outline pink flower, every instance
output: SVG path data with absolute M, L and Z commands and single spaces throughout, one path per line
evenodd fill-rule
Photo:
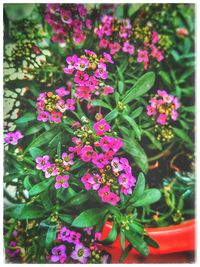
M 112 64 L 114 64 L 114 60 L 113 62 L 111 55 L 105 52 L 103 52 L 104 59 L 106 59 L 106 61 Z
M 86 190 L 90 190 L 92 187 L 91 181 L 90 183 L 89 180 L 90 182 L 92 178 L 93 179 L 91 175 L 88 173 L 84 175 L 81 179 L 81 180 L 83 183 L 86 189 Z
M 75 244 L 75 245 L 80 243 L 81 234 L 74 231 L 70 231 L 70 235 L 67 237 L 67 241 L 68 243 L 72 243 Z
M 159 51 L 155 46 L 152 46 L 152 52 L 151 53 L 152 57 L 157 58 L 155 59 L 159 62 L 163 60 L 164 59 L 163 52 Z
M 134 46 L 130 44 L 130 43 L 126 41 L 125 43 L 124 41 L 124 45 L 122 49 L 123 51 L 124 52 L 129 53 L 131 56 L 134 52 Z
M 72 24 L 72 15 L 70 10 L 61 10 L 60 13 L 61 19 L 64 23 L 68 24 Z
M 93 146 L 86 146 L 88 145 L 85 146 L 81 149 L 80 154 L 81 160 L 86 161 L 84 162 L 88 162 L 91 161 L 94 154 L 95 153 L 92 147 Z
M 123 145 L 123 143 L 121 139 L 120 138 L 116 138 L 108 136 L 105 136 L 101 138 L 100 143 L 101 148 L 106 152 L 107 152 L 111 149 L 112 150 L 116 153 Z
M 67 90 L 63 87 L 61 87 L 55 90 L 55 92 L 61 97 L 65 96 L 70 94 L 69 90 Z
M 137 61 L 140 62 L 148 62 L 149 61 L 148 52 L 145 50 L 139 50 L 138 53 Z
M 104 186 L 98 191 L 98 195 L 101 196 L 103 202 L 108 202 L 108 197 L 111 192 L 110 191 L 110 187 L 106 186 Z
M 55 164 L 47 163 L 44 172 L 45 170 L 45 178 L 51 178 L 49 177 L 57 175 L 57 171 L 58 172 L 56 168 Z
M 76 91 L 77 95 L 78 98 L 82 98 L 86 100 L 89 100 L 91 96 L 90 93 L 91 93 L 91 89 L 89 87 L 83 86 L 79 86 L 81 87 L 76 87 Z
M 114 193 L 110 192 L 110 193 L 106 202 L 111 203 L 109 204 L 115 205 L 120 201 L 120 197 Z
M 62 113 L 61 112 L 57 112 L 53 111 L 50 116 L 50 121 L 57 123 L 59 123 L 61 121 Z
M 75 76 L 74 78 L 74 82 L 79 84 L 80 86 L 84 86 L 86 81 L 87 81 L 89 77 L 88 74 L 87 74 L 82 71 L 77 71 Z
M 47 93 L 45 91 L 44 93 L 40 93 L 39 97 L 36 99 L 39 101 L 44 101 L 46 99 Z
M 133 184 L 134 186 L 136 181 L 135 177 L 133 177 L 130 173 L 128 174 L 123 173 L 119 176 L 118 180 L 119 184 L 126 188 L 127 189 L 133 186 Z
M 72 259 L 77 260 L 82 263 L 85 264 L 87 263 L 88 257 L 89 257 L 91 253 L 89 248 L 84 247 L 82 243 L 78 243 L 80 244 L 76 244 L 75 248 L 72 252 L 70 256 Z
M 120 50 L 121 47 L 119 43 L 117 42 L 113 43 L 110 43 L 109 46 L 110 50 L 110 54 L 112 55 L 116 53 Z
M 168 93 L 164 90 L 157 90 L 157 94 L 162 97 L 164 97 L 168 95 Z
M 37 164 L 36 167 L 36 169 L 45 171 L 48 166 L 49 162 L 49 157 L 50 156 L 46 155 L 42 157 L 38 157 L 35 159 Z
M 63 33 L 54 33 L 52 38 L 52 42 L 57 43 L 65 44 L 63 43 L 65 43 L 65 39 Z
M 181 106 L 177 97 L 174 97 L 173 102 L 173 103 L 175 107 L 175 109 L 177 109 Z
M 94 89 L 98 86 L 99 82 L 94 78 L 96 77 L 90 76 L 89 78 L 85 83 L 85 85 L 91 89 L 92 90 Z
M 131 29 L 132 27 L 131 22 L 130 24 L 130 19 L 122 19 L 123 24 L 125 29 Z
M 101 178 L 99 174 L 92 174 L 94 175 L 89 177 L 91 178 L 88 179 L 89 184 L 90 184 L 92 189 L 94 190 L 98 190 L 100 186 L 101 182 Z
M 78 58 L 77 62 L 75 64 L 75 68 L 78 70 L 83 71 L 87 68 L 89 67 L 89 61 L 88 60 L 83 58 L 82 60 L 82 58 Z
M 104 168 L 104 166 L 108 164 L 108 161 L 103 153 L 99 154 L 95 154 L 97 155 L 93 156 L 92 162 L 100 169 Z
M 62 152 L 62 158 L 64 166 L 67 166 L 75 164 L 74 163 L 74 161 L 72 159 L 74 158 L 74 154 L 72 153 L 68 154 L 64 152 L 63 154 Z
M 74 71 L 74 69 L 70 69 L 66 67 L 64 68 L 63 69 L 64 73 L 69 74 L 67 75 L 72 75 Z
M 105 86 L 103 89 L 103 92 L 106 97 L 108 94 L 112 94 L 114 91 L 113 87 L 109 86 Z
M 75 106 L 74 106 L 76 101 L 73 99 L 67 99 L 66 102 L 66 110 L 75 110 Z
M 65 112 L 67 108 L 66 109 L 66 104 L 64 100 L 62 99 L 60 99 L 56 105 L 57 109 L 62 113 L 64 113 Z
M 107 79 L 107 75 L 108 77 L 106 70 L 106 65 L 105 64 L 100 62 L 98 65 L 98 69 L 94 72 L 96 73 L 94 73 L 97 78 Z
M 122 158 L 124 157 L 120 158 L 120 163 L 122 164 L 123 168 L 123 170 L 127 173 L 131 173 L 132 168 L 131 167 L 129 163 L 127 158 Z
M 75 55 L 66 58 L 66 62 L 68 63 L 68 69 L 74 69 L 75 67 L 76 62 L 77 64 L 78 58 L 76 54 L 73 54 Z
M 157 113 L 156 109 L 149 105 L 147 107 L 147 115 L 150 116 L 158 114 Z
M 178 112 L 174 110 L 172 110 L 171 115 L 172 120 L 176 121 L 178 117 Z
M 107 48 L 108 44 L 109 46 L 109 41 L 105 39 L 101 39 L 99 45 L 100 46 L 104 48 Z
M 109 124 L 108 125 L 104 119 L 99 120 L 101 121 L 96 122 L 93 126 L 94 129 L 97 135 L 100 136 L 106 132 L 110 130 L 110 128 L 111 128 Z
M 90 19 L 86 19 L 85 23 L 87 28 L 87 29 L 91 30 L 92 28 L 92 21 Z
M 156 121 L 160 124 L 162 124 L 162 125 L 166 124 L 167 116 L 166 114 L 160 114 L 157 119 Z
M 165 94 L 167 95 L 163 96 L 163 99 L 164 103 L 168 103 L 169 104 L 173 102 L 174 97 L 171 95 Z
M 58 175 L 56 178 L 55 188 L 58 189 L 62 187 L 63 188 L 68 188 L 69 186 L 68 181 L 69 179 L 69 175 L 63 175 L 65 176 Z
M 160 37 L 159 39 L 158 33 L 154 31 L 152 34 L 152 43 L 155 44 L 159 41 Z
M 120 162 L 118 157 L 117 157 L 113 158 L 113 160 L 111 162 L 111 164 L 113 172 L 118 172 L 123 170 L 123 166 Z

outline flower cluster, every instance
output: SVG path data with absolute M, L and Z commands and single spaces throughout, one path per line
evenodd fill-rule
M 18 144 L 18 140 L 23 138 L 24 137 L 20 130 L 16 130 L 18 131 L 12 132 L 7 133 L 4 139 L 5 143 L 9 144 L 16 145 Z
M 73 38 L 72 42 L 77 43 L 77 44 L 83 42 L 86 38 L 86 32 L 90 31 L 92 29 L 91 20 L 87 18 L 87 11 L 84 6 L 85 5 L 79 4 L 47 4 L 46 9 L 45 21 L 52 27 L 53 33 L 52 41 L 56 43 L 61 43 L 70 42 L 71 34 Z
M 18 236 L 18 232 L 15 230 L 14 230 L 11 235 L 13 240 L 12 239 L 9 243 L 9 248 L 7 248 L 5 249 L 5 253 L 10 257 L 15 257 L 22 252 L 21 251 L 21 250 L 17 243 Z
M 68 90 L 64 87 L 59 88 L 55 90 L 55 94 L 51 92 L 46 92 L 40 93 L 39 99 L 38 97 L 36 105 L 39 112 L 39 114 L 36 119 L 43 122 L 47 122 L 48 120 L 52 123 L 58 123 L 60 122 L 64 112 L 68 110 L 75 110 L 75 100 L 69 98 L 66 100 L 63 98 L 70 94 L 70 83 L 68 83 Z
M 64 226 L 62 226 L 59 230 L 57 238 L 57 242 L 62 243 L 52 249 L 51 255 L 47 257 L 47 260 L 52 263 L 84 263 L 82 264 L 91 263 L 108 263 L 109 255 L 102 251 L 96 241 L 99 239 L 99 233 L 95 233 L 93 228 L 86 228 L 79 232 L 70 229 Z
M 176 121 L 178 117 L 178 113 L 177 111 L 180 106 L 180 104 L 177 98 L 177 97 L 170 95 L 165 91 L 163 90 L 158 90 L 156 95 L 152 98 L 150 100 L 150 105 L 147 106 L 147 114 L 148 116 L 152 116 L 156 123 L 163 125 L 165 125 L 171 120 Z
M 70 167 L 74 163 L 72 159 L 73 159 L 74 155 L 71 153 L 72 154 L 68 154 L 64 152 L 63 154 L 62 152 L 62 159 L 55 159 L 55 161 L 56 162 L 52 163 L 48 160 L 50 159 L 49 155 L 41 156 L 43 157 L 38 157 L 35 159 L 37 164 L 36 167 L 38 170 L 42 170 L 45 174 L 45 178 L 49 178 L 53 176 L 56 176 L 55 188 L 57 189 L 62 188 L 68 188 L 69 186 L 68 182 L 69 178 L 69 175 L 66 173 L 69 171 Z
M 164 51 L 158 48 L 158 43 L 160 38 L 157 32 L 152 30 L 147 26 L 141 30 L 141 28 L 134 28 L 131 23 L 130 19 L 117 19 L 113 16 L 104 15 L 101 19 L 101 23 L 94 31 L 96 35 L 100 38 L 99 46 L 105 49 L 108 48 L 112 56 L 122 50 L 124 54 L 125 53 L 132 55 L 136 52 L 137 54 L 137 62 L 143 62 L 145 71 L 148 67 L 150 57 L 155 58 L 158 63 L 164 59 Z M 137 41 L 137 47 L 132 41 Z
M 110 86 L 104 83 L 108 76 L 107 67 L 106 63 L 114 63 L 111 56 L 104 52 L 102 57 L 98 57 L 95 52 L 89 50 L 85 50 L 85 54 L 79 57 L 75 54 L 66 58 L 66 63 L 67 61 L 68 66 L 64 68 L 64 72 L 70 75 L 74 74 L 73 80 L 75 84 L 75 92 L 74 96 L 80 99 L 85 100 L 90 100 L 92 96 L 99 96 L 102 92 L 104 96 L 113 93 L 114 89 Z
M 132 188 L 135 184 L 136 180 L 132 173 L 132 169 L 129 163 L 127 158 L 123 157 L 117 157 L 116 154 L 123 145 L 123 143 L 121 139 L 117 137 L 113 137 L 117 134 L 112 132 L 109 124 L 103 119 L 101 119 L 94 124 L 92 129 L 87 123 L 87 121 L 84 117 L 83 120 L 86 123 L 75 131 L 76 137 L 72 137 L 72 141 L 75 145 L 75 147 L 69 147 L 69 151 L 77 154 L 80 160 L 81 160 L 88 164 L 88 171 L 81 179 L 87 191 L 88 190 L 93 190 L 97 191 L 103 202 L 111 203 L 112 205 L 116 205 L 120 200 L 120 193 L 127 195 L 132 193 Z

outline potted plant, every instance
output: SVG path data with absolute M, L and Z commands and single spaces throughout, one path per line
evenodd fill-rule
M 192 64 L 193 58 L 189 55 L 190 64 L 184 67 L 183 61 L 193 49 L 192 41 L 187 32 L 178 28 L 181 24 L 182 12 L 188 8 L 182 5 L 118 5 L 114 6 L 71 4 L 28 4 L 26 5 L 5 5 L 5 26 L 7 30 L 5 41 L 5 69 L 4 73 L 5 91 L 15 104 L 5 115 L 4 183 L 5 207 L 4 213 L 5 231 L 4 237 L 6 260 L 10 262 L 33 263 L 103 263 L 134 262 L 137 255 L 144 255 L 148 260 L 148 255 L 195 250 L 194 235 L 195 230 L 194 211 L 194 169 L 192 165 L 184 169 L 180 159 L 182 155 L 187 155 L 189 163 L 193 162 L 193 119 L 194 107 L 192 102 L 193 86 L 189 87 L 187 78 L 193 74 Z M 164 25 L 168 23 L 169 31 L 162 29 L 158 22 Z M 16 88 L 15 94 L 9 94 L 9 90 Z M 189 11 L 191 15 L 194 6 L 190 6 Z M 21 24 L 28 26 L 22 31 Z M 162 15 L 170 12 L 169 18 Z M 172 45 L 177 42 L 177 51 Z M 152 17 L 151 21 L 147 20 L 148 16 Z M 19 9 L 21 16 L 17 16 Z

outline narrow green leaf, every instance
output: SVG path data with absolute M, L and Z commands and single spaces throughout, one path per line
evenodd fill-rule
M 141 107 L 139 107 L 133 111 L 129 116 L 133 119 L 137 118 L 138 117 L 142 114 L 143 110 L 143 108 Z
M 79 194 L 74 196 L 67 201 L 67 206 L 69 207 L 73 207 L 78 206 L 88 201 L 89 197 L 90 196 L 86 193 L 88 192 L 82 192 L 84 193 L 79 193 Z
M 186 134 L 184 130 L 177 128 L 173 127 L 173 131 L 177 136 L 181 138 L 183 142 L 186 142 L 189 146 L 193 146 L 193 143 L 189 136 Z
M 93 100 L 90 102 L 91 106 L 98 106 L 106 108 L 110 110 L 112 110 L 112 107 L 103 101 L 101 100 Z
M 64 214 L 59 214 L 59 218 L 63 221 L 68 223 L 71 224 L 73 220 L 73 216 Z
M 83 211 L 79 216 L 78 215 L 72 223 L 72 226 L 80 228 L 90 227 L 96 225 L 101 221 L 102 221 L 104 217 L 108 211 L 107 209 L 103 208 L 94 208 Z
M 142 254 L 142 255 L 147 256 L 149 255 L 149 251 L 146 243 L 141 236 L 136 233 L 133 233 L 135 232 L 128 230 L 130 231 L 125 231 L 125 235 L 128 240 L 135 249 Z
M 144 239 L 145 241 L 148 245 L 149 246 L 156 248 L 160 248 L 159 247 L 158 243 L 149 236 L 145 235 L 144 234 Z
M 34 159 L 39 156 L 44 156 L 44 154 L 45 154 L 43 150 L 40 149 L 35 147 L 31 147 L 29 150 L 29 152 L 33 159 Z
M 121 229 L 120 232 L 120 243 L 123 251 L 125 248 L 125 234 Z
M 122 94 L 124 90 L 124 83 L 122 81 L 118 81 L 118 89 L 120 94 Z
M 20 118 L 15 121 L 16 124 L 24 124 L 24 123 L 32 121 L 36 119 L 36 115 L 33 113 L 27 113 L 22 117 Z
M 122 253 L 119 259 L 119 261 L 120 263 L 124 261 L 128 254 L 131 250 L 132 249 L 132 245 L 130 244 L 129 244 Z
M 162 145 L 155 137 L 151 132 L 147 130 L 143 130 L 142 132 L 144 133 L 155 146 L 156 147 L 160 150 L 162 150 Z
M 51 225 L 48 229 L 46 236 L 46 238 L 45 242 L 46 248 L 48 248 L 55 242 L 56 238 L 56 225 Z
M 105 117 L 105 119 L 107 122 L 112 120 L 116 118 L 117 117 L 119 113 L 118 110 L 114 109 L 112 111 L 108 113 Z
M 132 195 L 130 199 L 130 203 L 131 201 L 132 203 L 136 201 L 141 197 L 144 192 L 145 186 L 145 178 L 143 174 L 144 173 L 139 173 L 139 174 L 136 185 L 133 191 Z
M 118 232 L 117 229 L 117 224 L 114 222 L 112 226 L 112 228 L 110 232 L 106 238 L 103 240 L 99 242 L 103 244 L 103 245 L 107 245 L 111 244 L 116 240 Z
M 154 72 L 149 72 L 145 74 L 140 78 L 139 78 L 135 85 L 126 93 L 122 100 L 123 103 L 126 104 L 127 104 L 133 100 L 143 95 L 149 91 L 152 87 L 154 84 L 155 80 L 155 76 Z
M 122 117 L 130 124 L 133 129 L 135 133 L 135 135 L 140 141 L 141 137 L 141 131 L 139 127 L 135 121 L 135 120 L 130 117 L 127 115 L 123 115 Z

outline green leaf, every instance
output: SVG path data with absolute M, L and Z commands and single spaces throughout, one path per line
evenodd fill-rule
M 120 232 L 120 243 L 123 251 L 125 248 L 125 234 L 121 229 Z
M 4 7 L 7 15 L 10 20 L 16 21 L 21 20 L 30 16 L 33 11 L 35 7 L 35 4 L 30 3 L 28 4 L 24 3 L 22 4 L 20 3 L 14 4 L 8 3 L 10 4 L 5 4 Z
M 132 247 L 132 246 L 133 245 L 129 244 L 122 253 L 119 259 L 119 261 L 120 263 L 124 261 L 124 260 L 127 256 L 130 251 L 131 251 Z
M 156 147 L 160 150 L 162 150 L 162 144 L 157 140 L 153 134 L 151 134 L 151 132 L 147 130 L 143 130 L 143 132 L 150 140 L 154 145 Z
M 144 240 L 148 245 L 149 246 L 156 248 L 160 248 L 159 247 L 158 243 L 149 236 L 145 235 L 144 236 Z
M 131 230 L 140 234 L 143 234 L 144 232 L 144 228 L 141 224 L 136 221 L 135 221 L 130 224 L 129 225 L 129 226 Z
M 20 220 L 34 219 L 41 218 L 44 216 L 45 216 L 46 212 L 45 210 L 39 207 L 35 204 L 17 204 L 5 209 L 5 214 L 10 217 L 13 218 Z
M 45 144 L 49 143 L 55 136 L 57 134 L 60 132 L 60 127 L 56 126 L 52 128 L 47 131 L 44 132 L 32 141 L 25 150 L 24 153 L 25 153 L 32 147 L 38 147 Z
M 112 111 L 108 113 L 105 117 L 105 120 L 108 122 L 114 119 L 118 116 L 119 113 L 118 110 L 114 109 Z
M 94 208 L 90 209 L 83 211 L 80 215 L 76 217 L 72 224 L 72 226 L 80 228 L 90 227 L 96 225 L 101 221 L 102 221 L 104 217 L 108 211 L 107 209 L 103 208 Z
M 46 248 L 48 248 L 53 245 L 56 239 L 56 225 L 51 225 L 48 229 L 46 236 L 46 238 L 45 242 Z
M 47 179 L 37 184 L 31 188 L 29 192 L 29 196 L 33 196 L 38 194 L 42 192 L 52 184 L 52 182 L 56 179 L 53 177 L 48 179 Z
M 118 81 L 118 89 L 120 94 L 122 94 L 124 90 L 124 83 L 122 81 Z
M 146 243 L 140 235 L 129 230 L 130 231 L 125 231 L 125 235 L 128 240 L 135 249 L 142 254 L 142 255 L 147 256 L 149 255 L 149 251 Z
M 135 121 L 135 120 L 130 117 L 127 115 L 123 115 L 122 117 L 131 125 L 135 133 L 135 135 L 140 141 L 141 137 L 141 131 L 139 127 Z
M 69 207 L 73 207 L 78 206 L 88 201 L 89 197 L 88 193 L 86 192 L 82 192 L 84 193 L 79 193 L 79 194 L 74 196 L 67 201 L 67 206 Z
M 103 245 L 107 245 L 111 244 L 116 240 L 118 233 L 117 228 L 117 224 L 114 222 L 112 226 L 112 228 L 110 232 L 106 238 L 103 240 L 99 242 L 103 244 Z
M 187 112 L 195 113 L 195 106 L 186 106 L 182 107 L 182 111 L 183 109 L 186 113 Z
M 128 153 L 135 159 L 136 163 L 144 173 L 147 173 L 148 169 L 148 159 L 143 149 L 140 145 L 135 139 L 126 137 L 127 138 L 123 140 L 124 142 L 124 144 L 123 149 Z
M 44 156 L 45 153 L 43 153 L 45 152 L 40 149 L 35 147 L 31 147 L 29 150 L 29 152 L 33 159 L 34 159 L 39 156 Z
M 126 93 L 122 100 L 123 103 L 126 104 L 139 97 L 143 95 L 149 91 L 152 87 L 154 84 L 155 80 L 155 76 L 154 72 L 149 72 L 145 74 L 140 78 L 139 78 L 135 85 Z
M 14 122 L 17 124 L 22 124 L 32 121 L 36 119 L 36 115 L 33 113 L 27 113 L 22 117 L 21 117 Z
M 112 110 L 112 107 L 103 101 L 101 100 L 93 100 L 90 102 L 91 106 L 98 106 L 106 108 L 110 110 Z
M 173 131 L 177 136 L 181 138 L 183 142 L 186 142 L 189 146 L 193 147 L 193 143 L 189 136 L 185 133 L 185 131 L 178 128 L 173 127 Z
M 136 185 L 133 191 L 132 195 L 130 199 L 130 202 L 134 202 L 138 200 L 142 195 L 144 193 L 145 185 L 145 178 L 143 174 L 144 173 L 139 173 L 139 174 Z
M 64 214 L 59 214 L 59 218 L 63 221 L 68 223 L 71 224 L 73 220 L 73 216 Z
M 23 184 L 25 188 L 25 189 L 30 190 L 32 187 L 32 185 L 29 180 L 30 177 L 28 176 L 26 176 L 23 182 Z
M 170 77 L 168 73 L 164 71 L 160 71 L 159 74 L 164 82 L 168 85 L 171 85 L 171 81 Z
M 141 115 L 143 111 L 143 108 L 141 107 L 139 107 L 133 111 L 129 116 L 133 119 L 134 119 Z
M 128 16 L 130 17 L 138 11 L 144 4 L 140 4 L 134 3 L 130 5 L 128 9 Z
M 25 132 L 25 136 L 33 135 L 34 134 L 40 131 L 41 131 L 41 130 L 43 127 L 43 125 L 35 125 L 37 126 L 32 126 L 28 128 Z
M 132 204 L 135 207 L 143 207 L 151 204 L 156 202 L 161 198 L 161 194 L 159 190 L 154 188 L 152 189 L 146 189 L 141 197 Z

